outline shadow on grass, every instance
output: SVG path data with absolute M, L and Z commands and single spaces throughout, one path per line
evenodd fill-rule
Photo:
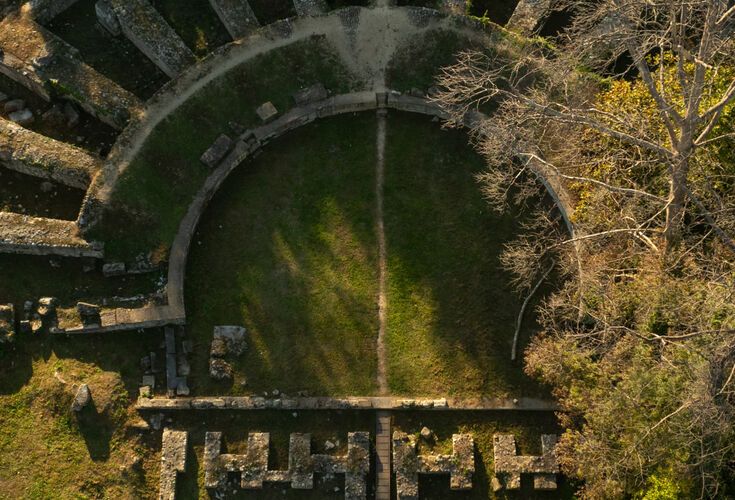
M 472 150 L 465 135 L 457 131 L 444 131 L 424 117 L 390 115 L 388 125 L 388 144 L 386 154 L 385 221 L 388 252 L 388 323 L 389 383 L 394 394 L 489 395 L 538 396 L 546 393 L 522 373 L 522 361 L 511 362 L 510 353 L 516 318 L 523 299 L 510 287 L 511 276 L 502 268 L 499 258 L 504 248 L 521 230 L 522 217 L 517 211 L 501 214 L 493 213 L 483 197 L 475 176 L 485 168 L 483 159 Z M 535 332 L 532 302 L 529 306 L 521 333 L 520 352 Z M 432 144 L 431 148 L 406 146 L 420 143 Z
M 92 398 L 88 405 L 78 412 L 73 412 L 80 432 L 84 439 L 90 458 L 94 461 L 105 461 L 109 459 L 110 455 L 110 441 L 114 432 L 116 427 L 106 412 L 99 412 L 94 401 L 94 394 L 92 394 Z
M 233 388 L 242 392 L 242 379 L 247 378 L 247 390 L 311 391 L 320 394 L 368 394 L 374 392 L 376 365 L 375 355 L 377 278 L 374 209 L 375 121 L 373 116 L 341 117 L 313 124 L 271 144 L 263 155 L 236 171 L 216 197 L 202 219 L 189 260 L 187 280 L 187 308 L 192 334 L 201 346 L 193 355 L 194 382 L 197 392 L 224 391 L 207 380 L 207 353 L 213 325 L 238 323 L 249 328 L 250 348 L 241 360 L 232 360 L 238 373 Z

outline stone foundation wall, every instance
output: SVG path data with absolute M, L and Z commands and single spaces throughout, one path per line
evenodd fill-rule
M 0 118 L 0 164 L 10 169 L 29 175 L 55 181 L 67 186 L 85 190 L 89 185 L 93 176 L 101 168 L 101 161 L 91 156 L 81 149 L 34 132 L 4 119 Z
M 222 454 L 222 432 L 207 432 L 205 436 L 204 463 L 206 489 L 221 490 L 226 486 L 228 473 L 234 472 L 240 474 L 240 488 L 245 489 L 262 489 L 265 482 L 289 483 L 292 489 L 314 489 L 314 473 L 327 474 L 345 474 L 345 499 L 356 500 L 365 499 L 367 494 L 366 478 L 370 468 L 370 440 L 368 432 L 353 432 L 348 434 L 348 447 L 346 455 L 311 454 L 311 435 L 294 433 L 290 435 L 289 457 L 289 466 L 287 470 L 269 470 L 268 465 L 269 443 L 270 437 L 268 433 L 249 433 L 245 454 Z
M 147 0 L 108 0 L 124 35 L 142 52 L 168 76 L 174 78 L 196 61 L 193 54 L 173 29 Z
M 499 486 L 504 485 L 509 490 L 518 490 L 521 486 L 521 474 L 533 474 L 534 488 L 540 490 L 556 490 L 556 476 L 560 471 L 555 451 L 557 439 L 557 435 L 542 435 L 542 456 L 521 456 L 517 455 L 516 441 L 513 435 L 494 435 L 494 464 L 496 477 L 503 480 Z
M 102 246 L 86 241 L 78 235 L 78 226 L 72 221 L 65 221 L 27 216 L 19 214 L 4 212 L 0 212 L 0 253 L 36 255 L 55 255 L 69 257 L 90 257 L 99 258 L 103 256 Z
M 415 436 L 397 431 L 393 434 L 392 442 L 393 448 L 393 469 L 395 473 L 396 492 L 398 500 L 419 500 L 419 474 L 450 474 L 450 489 L 455 490 L 468 490 L 472 488 L 472 477 L 475 471 L 474 452 L 474 442 L 472 436 L 468 434 L 454 434 L 452 438 L 453 450 L 452 455 L 417 455 L 417 441 Z
M 117 129 L 122 129 L 132 117 L 141 116 L 143 105 L 139 99 L 81 61 L 77 50 L 67 44 L 27 16 L 9 15 L 0 22 L 0 72 L 28 88 L 45 100 L 49 100 L 53 97 L 68 99 L 76 103 L 91 115 Z

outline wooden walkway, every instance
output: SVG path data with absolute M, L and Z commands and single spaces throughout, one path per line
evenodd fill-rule
M 375 496 L 376 500 L 391 500 L 391 414 L 387 411 L 378 411 L 376 417 L 376 494 Z

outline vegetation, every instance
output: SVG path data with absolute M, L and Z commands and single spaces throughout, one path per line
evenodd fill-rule
M 112 198 L 112 206 L 91 236 L 106 242 L 106 251 L 109 258 L 133 259 L 137 254 L 154 249 L 166 254 L 190 202 L 209 172 L 199 159 L 220 133 L 235 137 L 238 132 L 231 127 L 254 127 L 260 122 L 255 111 L 263 102 L 271 101 L 281 113 L 293 106 L 291 95 L 301 88 L 320 82 L 335 93 L 347 92 L 355 80 L 342 65 L 330 46 L 318 37 L 278 49 L 240 65 L 207 85 L 155 128 L 118 183 Z
M 198 393 L 250 393 L 278 389 L 291 394 L 304 389 L 316 395 L 367 395 L 375 393 L 377 317 L 377 268 L 374 226 L 375 127 L 372 115 L 363 115 L 357 118 L 343 117 L 317 122 L 273 143 L 258 159 L 246 162 L 227 182 L 210 206 L 201 223 L 189 259 L 186 288 L 189 331 L 201 346 L 210 344 L 214 325 L 234 324 L 247 326 L 250 347 L 245 355 L 234 363 L 237 375 L 233 387 L 210 381 L 208 373 L 208 351 L 205 346 L 194 355 L 192 386 Z
M 157 469 L 152 436 L 143 439 L 131 426 L 137 416 L 129 408 L 131 396 L 136 395 L 140 375 L 138 360 L 149 350 L 156 350 L 162 336 L 149 333 L 90 338 L 77 342 L 54 337 L 18 337 L 11 351 L 4 347 L 0 354 L 0 480 L 3 498 L 98 498 L 103 496 L 119 498 L 152 498 L 158 484 Z M 91 390 L 93 403 L 76 416 L 69 408 L 80 383 L 87 383 Z
M 396 394 L 526 395 L 539 395 L 544 393 L 521 373 L 519 364 L 510 361 L 515 322 L 521 306 L 521 299 L 512 289 L 510 273 L 503 270 L 499 258 L 506 244 L 523 229 L 523 220 L 517 211 L 494 215 L 483 199 L 475 179 L 483 169 L 483 160 L 470 149 L 465 133 L 442 131 L 427 118 L 410 116 L 389 118 L 386 154 L 385 221 L 388 255 L 388 296 L 387 347 L 389 359 L 388 374 L 391 391 Z M 521 336 L 524 346 L 534 333 L 534 320 L 526 320 Z M 420 145 L 431 144 L 431 149 Z
M 684 497 L 726 497 L 735 457 L 733 381 L 735 311 L 732 306 L 733 218 L 732 116 L 735 85 L 732 30 L 735 10 L 722 1 L 662 2 L 627 0 L 619 2 L 562 2 L 561 7 L 578 9 L 566 40 L 553 57 L 531 48 L 525 57 L 508 60 L 468 52 L 459 57 L 459 63 L 442 74 L 443 93 L 439 97 L 458 123 L 465 112 L 489 101 L 502 101 L 495 115 L 478 126 L 478 146 L 491 165 L 506 164 L 508 169 L 491 168 L 483 175 L 486 196 L 501 211 L 507 206 L 510 187 L 515 186 L 516 201 L 537 195 L 539 174 L 573 192 L 565 204 L 576 225 L 576 240 L 545 229 L 547 215 L 538 213 L 536 230 L 508 247 L 503 261 L 515 273 L 519 288 L 528 290 L 550 264 L 577 277 L 543 303 L 541 310 L 543 332 L 527 351 L 527 371 L 553 386 L 563 408 L 562 423 L 567 430 L 558 449 L 565 473 L 585 479 L 583 495 L 590 498 L 651 497 L 676 490 Z M 634 81 L 602 80 L 589 70 L 609 71 L 619 55 L 629 53 Z
M 123 37 L 115 37 L 108 33 L 97 21 L 95 10 L 95 0 L 80 0 L 56 17 L 48 26 L 49 30 L 79 51 L 83 61 L 103 75 L 109 78 L 142 99 L 148 99 L 169 79 L 158 68 L 129 41 Z
M 178 34 L 197 57 L 203 57 L 218 47 L 230 41 L 229 35 L 207 0 L 191 0 L 182 8 L 181 3 L 175 0 L 155 0 L 151 3 L 167 22 Z

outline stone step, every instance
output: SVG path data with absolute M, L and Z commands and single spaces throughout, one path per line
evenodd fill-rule
M 247 0 L 209 0 L 211 6 L 218 16 L 220 20 L 227 30 L 231 37 L 235 40 L 245 37 L 260 27 L 260 23 Z
M 0 72 L 26 87 L 49 102 L 54 97 L 67 99 L 76 103 L 91 115 L 119 130 L 125 127 L 129 120 L 142 114 L 143 104 L 138 98 L 81 61 L 78 51 L 28 17 L 14 14 L 5 17 L 0 24 Z
M 25 174 L 58 182 L 64 185 L 84 190 L 88 187 L 94 174 L 101 168 L 101 160 L 93 157 L 86 152 L 74 146 L 50 138 L 27 129 L 7 120 L 0 118 L 0 164 L 8 168 Z
M 116 20 L 123 35 L 127 38 L 147 57 L 172 79 L 187 68 L 196 62 L 194 55 L 174 30 L 147 0 L 103 0 L 110 8 Z M 111 21 L 109 15 L 103 15 L 104 9 L 98 8 L 98 17 L 109 30 Z

